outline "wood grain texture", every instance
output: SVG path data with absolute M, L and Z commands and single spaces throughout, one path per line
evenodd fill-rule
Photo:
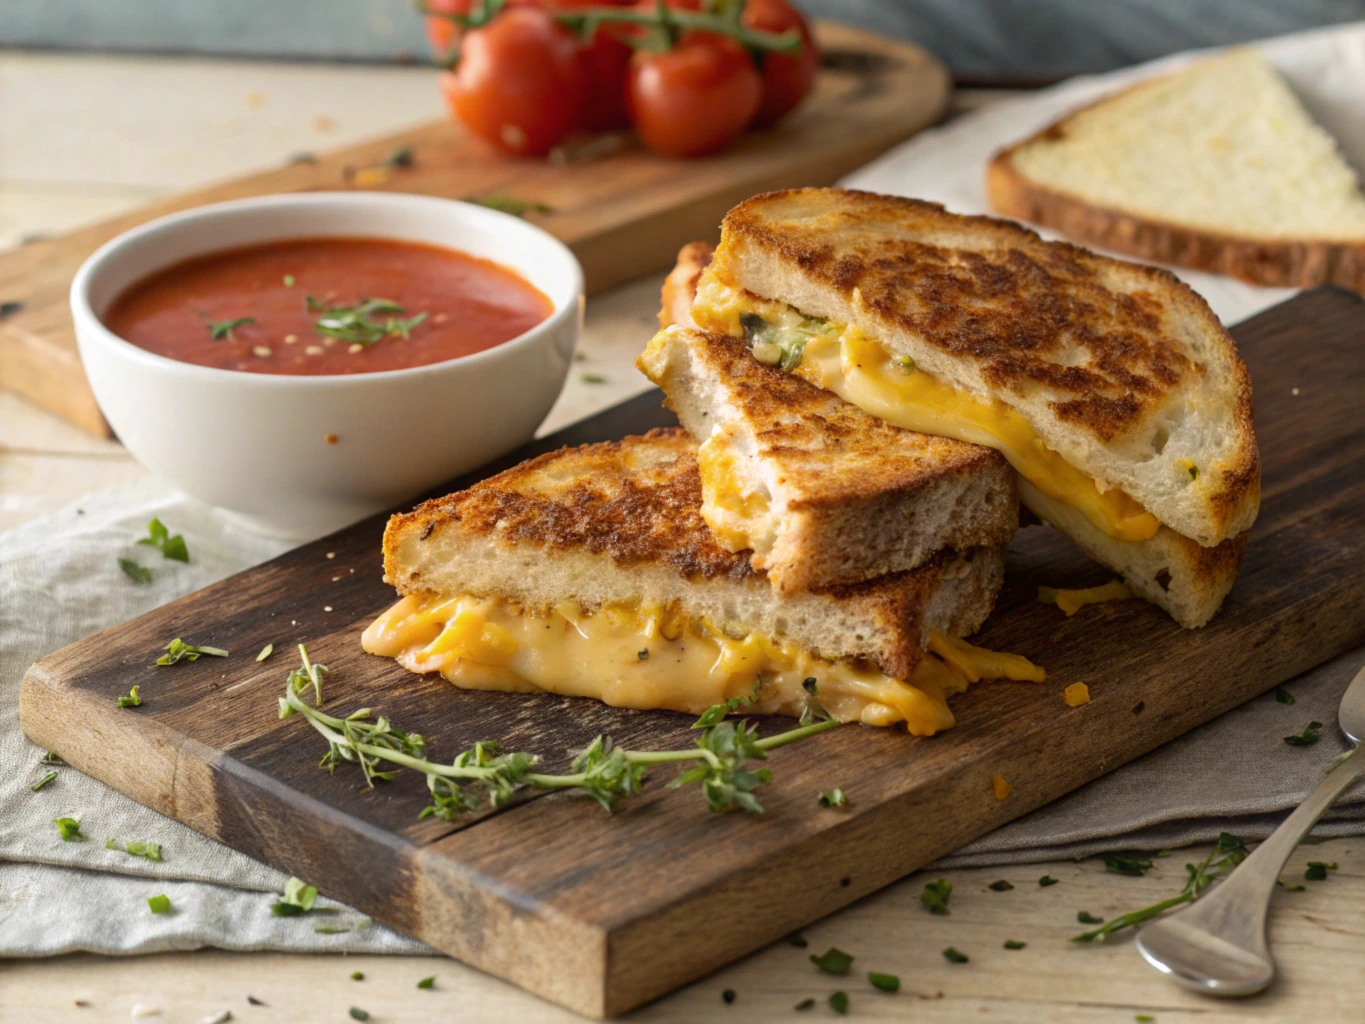
M 545 755 L 552 771 L 601 730 L 632 747 L 657 748 L 690 743 L 686 716 L 614 710 L 587 700 L 460 691 L 361 652 L 357 634 L 393 597 L 379 578 L 380 516 L 55 653 L 34 666 L 22 684 L 21 715 L 26 733 L 79 768 L 484 970 L 592 1016 L 616 1014 L 671 990 L 867 893 L 1365 640 L 1365 352 L 1357 343 L 1365 301 L 1341 291 L 1307 293 L 1234 329 L 1254 382 L 1265 497 L 1241 577 L 1219 616 L 1203 630 L 1185 631 L 1139 600 L 1091 607 L 1069 619 L 1034 600 L 1037 585 L 1089 586 L 1106 575 L 1054 532 L 1032 527 L 1015 538 L 1005 591 L 979 642 L 1026 655 L 1050 671 L 1047 684 L 983 683 L 953 702 L 958 726 L 927 741 L 896 731 L 848 727 L 774 753 L 764 816 L 708 815 L 695 792 L 666 790 L 667 770 L 614 817 L 565 795 L 532 795 L 496 814 L 473 815 L 457 824 L 415 820 L 425 801 L 422 779 L 409 772 L 367 794 L 354 773 L 317 770 L 320 742 L 299 719 L 277 720 L 274 705 L 298 640 L 331 669 L 326 707 L 334 713 L 369 705 L 427 736 L 438 758 L 490 737 Z M 666 421 L 652 393 L 528 448 L 618 437 Z M 235 657 L 152 669 L 155 651 L 174 636 L 228 648 Z M 847 811 L 820 810 L 815 795 L 835 783 L 853 798 Z M 1091 703 L 1068 709 L 1060 691 L 1078 679 L 1089 684 Z M 114 699 L 137 682 L 146 702 L 136 711 L 116 709 Z M 990 792 L 997 773 L 1014 787 L 1003 802 Z M 268 641 L 280 652 L 263 664 L 249 660 Z
M 934 121 L 943 113 L 951 87 L 945 68 L 920 47 L 822 21 L 815 29 L 826 63 L 811 97 L 793 116 L 772 129 L 747 135 L 717 157 L 680 162 L 655 156 L 624 136 L 620 151 L 560 166 L 547 161 L 504 158 L 448 120 L 317 157 L 316 163 L 293 165 L 168 198 L 93 226 L 0 255 L 0 301 L 22 301 L 24 309 L 0 322 L 0 384 L 96 434 L 109 433 L 81 371 L 67 303 L 67 290 L 78 265 L 100 245 L 124 231 L 162 215 L 208 203 L 272 193 L 352 188 L 346 170 L 378 165 L 400 145 L 413 147 L 415 166 L 394 171 L 380 189 L 462 199 L 500 192 L 551 206 L 552 212 L 527 216 L 569 244 L 583 264 L 589 293 L 671 266 L 678 247 L 693 238 L 715 238 L 723 213 L 742 199 L 767 189 L 829 184 Z

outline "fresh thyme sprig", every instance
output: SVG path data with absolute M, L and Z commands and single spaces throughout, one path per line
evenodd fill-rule
M 1194 900 L 1208 885 L 1230 873 L 1249 853 L 1243 841 L 1237 836 L 1224 832 L 1219 837 L 1213 849 L 1200 864 L 1186 864 L 1187 881 L 1180 894 L 1142 909 L 1115 917 L 1099 928 L 1074 936 L 1071 941 L 1086 943 L 1104 939 L 1113 932 L 1137 925 L 1158 915 L 1175 906 Z
M 207 321 L 206 325 L 212 341 L 225 340 L 235 340 L 234 329 L 257 322 L 254 317 L 240 317 L 234 319 L 219 321 Z
M 379 298 L 367 298 L 352 306 L 331 306 L 311 296 L 306 296 L 306 306 L 309 313 L 319 314 L 314 321 L 314 328 L 319 334 L 353 344 L 370 345 L 390 336 L 408 338 L 412 330 L 426 319 L 428 314 L 423 312 L 406 319 L 386 314 L 401 314 L 405 312 L 404 307 L 390 300 Z
M 196 661 L 200 656 L 229 657 L 229 651 L 209 646 L 199 646 L 185 643 L 179 638 L 175 638 L 166 646 L 167 653 L 157 658 L 155 664 L 159 666 L 166 666 L 173 665 L 181 661 Z
M 310 660 L 305 645 L 298 645 L 303 667 L 291 671 L 278 708 L 281 719 L 300 713 L 330 745 L 320 764 L 332 771 L 342 762 L 359 763 L 368 785 L 392 778 L 396 771 L 381 768 L 381 762 L 418 771 L 426 776 L 432 801 L 419 816 L 455 820 L 463 812 L 477 809 L 483 799 L 472 785 L 478 785 L 491 807 L 503 806 L 522 787 L 549 790 L 577 790 L 589 795 L 610 812 L 619 798 L 639 793 L 650 765 L 690 761 L 702 762 L 675 778 L 672 787 L 699 782 L 710 810 L 720 812 L 736 807 L 757 814 L 764 810 L 752 791 L 772 779 L 768 769 L 749 770 L 748 760 L 765 760 L 768 751 L 839 726 L 838 720 L 804 721 L 800 727 L 761 740 L 748 721 L 732 722 L 725 717 L 742 703 L 737 697 L 708 709 L 693 727 L 702 730 L 694 748 L 666 751 L 629 751 L 616 746 L 609 736 L 599 736 L 574 758 L 568 774 L 545 774 L 532 771 L 540 758 L 525 752 L 503 753 L 495 741 L 483 741 L 458 755 L 449 766 L 428 760 L 424 736 L 396 729 L 384 715 L 371 720 L 371 709 L 363 708 L 342 719 L 322 712 L 322 682 L 327 668 Z M 310 705 L 302 694 L 312 686 L 315 704 Z

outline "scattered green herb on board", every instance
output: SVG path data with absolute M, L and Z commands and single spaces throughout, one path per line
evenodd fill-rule
M 1276 702 L 1286 705 L 1291 705 L 1295 703 L 1295 697 L 1282 687 L 1276 687 L 1274 691 Z
M 812 997 L 807 997 L 794 1005 L 794 1010 L 803 1012 L 813 1009 L 816 1004 L 816 1000 Z
M 201 656 L 228 657 L 229 651 L 209 646 L 199 646 L 185 643 L 177 637 L 167 645 L 166 653 L 157 658 L 155 664 L 159 666 L 166 666 L 173 665 L 181 661 L 197 661 Z
M 524 200 L 502 192 L 491 192 L 481 196 L 468 197 L 465 201 L 518 217 L 523 217 L 528 213 L 547 214 L 553 212 L 552 207 L 539 202 Z
M 158 895 L 146 899 L 151 913 L 156 914 L 161 914 L 169 912 L 172 908 L 171 900 L 165 895 Z
M 135 707 L 141 706 L 142 702 L 140 695 L 140 685 L 133 685 L 128 695 L 118 697 L 116 703 L 119 708 Z
M 580 378 L 583 383 L 594 384 L 602 384 L 607 382 L 607 378 L 601 374 L 593 373 L 583 373 Z
M 256 662 L 262 662 L 271 656 L 273 652 L 273 644 L 267 644 L 256 657 Z
M 788 944 L 795 947 L 804 949 L 808 947 L 808 941 L 799 933 L 793 933 L 787 937 Z
M 1027 944 L 1026 942 L 1011 939 L 1005 941 L 1003 945 L 1006 950 L 1019 950 L 1025 948 Z
M 131 559 L 120 557 L 118 563 L 123 572 L 130 578 L 136 582 L 143 583 L 150 583 L 153 579 L 150 571 Z
M 997 892 L 1011 891 L 1015 888 L 1009 881 L 1001 879 L 992 883 L 987 887 L 991 890 Z
M 398 147 L 385 158 L 382 165 L 393 168 L 408 168 L 414 165 L 415 161 L 413 147 L 409 145 L 403 145 Z
M 1138 1014 L 1134 1016 L 1136 1024 L 1153 1024 L 1155 1017 L 1148 1014 Z
M 182 534 L 171 535 L 167 527 L 157 518 L 153 518 L 148 525 L 148 536 L 138 540 L 136 544 L 155 547 L 160 550 L 164 558 L 188 563 L 190 557 Z
M 845 992 L 841 991 L 836 991 L 829 996 L 828 1001 L 832 1009 L 837 1013 L 842 1014 L 846 1014 L 848 1010 L 849 998 Z
M 274 916 L 299 916 L 314 910 L 317 894 L 317 888 L 291 876 L 285 884 L 283 895 L 271 905 L 271 911 Z
M 878 972 L 868 972 L 868 980 L 872 986 L 884 992 L 893 993 L 898 991 L 900 987 L 900 979 L 896 975 Z
M 1324 725 L 1320 722 L 1311 721 L 1301 734 L 1283 737 L 1285 743 L 1297 747 L 1304 747 L 1316 744 L 1320 737 L 1320 731 Z
M 1224 831 L 1206 858 L 1200 864 L 1186 864 L 1187 882 L 1179 894 L 1145 908 L 1115 917 L 1097 929 L 1074 936 L 1072 942 L 1091 942 L 1104 939 L 1113 932 L 1135 926 L 1160 914 L 1172 907 L 1191 901 L 1212 882 L 1226 875 L 1249 854 L 1243 840 Z
M 30 787 L 32 791 L 37 791 L 41 789 L 56 778 L 58 773 L 55 771 L 51 771 L 44 776 Z
M 1329 870 L 1337 870 L 1338 866 L 1337 862 L 1309 861 L 1304 876 L 1306 880 L 1315 881 L 1327 880 Z
M 931 914 L 947 916 L 950 912 L 948 906 L 948 901 L 952 891 L 952 884 L 945 879 L 928 882 L 924 887 L 920 895 L 920 901 Z
M 1103 860 L 1107 872 L 1132 877 L 1142 877 L 1154 865 L 1150 859 L 1144 858 L 1113 856 L 1104 856 Z
M 208 321 L 206 325 L 212 341 L 227 340 L 235 340 L 234 329 L 257 322 L 254 317 L 241 317 L 235 319 L 220 321 Z
M 726 989 L 721 993 L 723 1002 L 727 1005 L 734 1004 L 736 997 L 736 992 L 732 989 Z
M 1059 880 L 1049 875 L 1044 875 L 1039 880 L 1038 884 L 1042 887 L 1046 887 L 1058 884 Z
M 158 843 L 154 841 L 147 841 L 131 840 L 125 844 L 116 839 L 111 838 L 105 841 L 106 849 L 115 850 L 133 856 L 142 857 L 148 860 L 158 862 L 162 861 L 161 849 Z
M 835 788 L 827 792 L 819 793 L 818 802 L 821 807 L 829 808 L 846 807 L 848 802 L 846 797 L 841 788 Z
M 955 948 L 951 946 L 946 948 L 942 951 L 942 955 L 951 963 L 960 964 L 969 962 L 969 957 Z
M 46 751 L 40 761 L 40 763 L 51 764 L 60 764 L 64 763 L 62 759 L 52 751 Z
M 1087 911 L 1083 910 L 1078 912 L 1077 919 L 1078 923 L 1087 924 L 1102 924 L 1104 919 L 1091 914 Z
M 80 831 L 80 825 L 78 820 L 70 817 L 60 817 L 52 820 L 63 841 L 74 841 L 84 839 L 84 835 Z
M 824 972 L 837 975 L 843 975 L 847 974 L 855 958 L 851 955 L 835 947 L 831 947 L 823 954 L 818 956 L 811 953 L 809 959 Z
M 420 989 L 431 989 L 434 987 L 435 977 L 431 976 L 420 980 L 416 987 Z
M 620 797 L 638 793 L 649 765 L 690 761 L 702 762 L 675 777 L 669 788 L 698 782 L 708 807 L 718 813 L 735 807 L 755 814 L 763 811 L 753 791 L 771 780 L 770 770 L 748 768 L 749 760 L 765 760 L 770 750 L 839 726 L 835 719 L 818 721 L 762 739 L 748 720 L 732 721 L 725 717 L 743 702 L 736 699 L 709 708 L 692 727 L 702 732 L 693 748 L 667 751 L 630 751 L 617 747 L 608 735 L 599 736 L 573 760 L 569 774 L 552 775 L 533 772 L 538 756 L 522 752 L 503 753 L 495 741 L 479 742 L 447 764 L 428 761 L 424 737 L 396 729 L 384 715 L 373 719 L 367 707 L 340 719 L 320 711 L 326 666 L 311 662 L 303 645 L 298 645 L 303 666 L 289 673 L 284 696 L 279 698 L 279 717 L 300 714 L 329 744 L 320 765 L 332 771 L 341 763 L 358 763 L 368 785 L 392 778 L 397 770 L 380 768 L 382 762 L 424 773 L 432 801 L 420 814 L 450 821 L 483 802 L 472 786 L 477 784 L 492 807 L 504 806 L 522 786 L 548 790 L 577 790 L 588 794 L 609 811 Z M 311 706 L 302 695 L 311 686 L 315 701 Z
M 1306 890 L 1306 886 L 1301 883 L 1292 885 L 1286 884 L 1283 879 L 1277 879 L 1277 884 L 1283 889 L 1288 892 L 1301 892 Z
M 349 1010 L 349 1014 L 354 1020 L 361 1021 L 367 1021 L 371 1018 L 368 1012 L 361 1008 L 352 1006 Z
M 351 980 L 358 981 L 364 980 L 364 976 L 363 972 L 357 970 L 353 972 L 349 976 Z

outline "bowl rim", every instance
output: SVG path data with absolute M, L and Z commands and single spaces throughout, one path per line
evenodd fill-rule
M 111 347 L 115 352 L 151 368 L 180 373 L 192 378 L 273 387 L 363 387 L 368 382 L 392 381 L 505 358 L 536 343 L 577 319 L 583 299 L 584 281 L 582 266 L 567 245 L 544 229 L 509 214 L 465 201 L 413 193 L 333 191 L 278 193 L 201 205 L 161 216 L 115 236 L 87 257 L 73 277 L 68 294 L 79 347 L 88 342 Z M 209 366 L 179 360 L 145 349 L 112 332 L 94 312 L 89 293 L 92 280 L 126 247 L 160 231 L 210 216 L 230 215 L 239 210 L 299 205 L 320 206 L 335 203 L 382 206 L 424 206 L 445 211 L 457 206 L 461 215 L 524 234 L 529 244 L 540 244 L 563 261 L 570 272 L 570 299 L 520 335 L 481 351 L 411 367 L 344 374 L 273 374 Z M 176 262 L 242 246 L 230 246 L 170 259 L 148 272 L 153 275 Z M 263 245 L 304 235 L 283 234 L 254 244 Z M 359 237 L 406 241 L 403 237 L 368 234 Z M 499 265 L 524 277 L 518 269 Z

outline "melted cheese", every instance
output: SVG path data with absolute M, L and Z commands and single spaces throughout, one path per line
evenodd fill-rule
M 1047 496 L 1080 510 L 1104 534 L 1121 541 L 1143 541 L 1155 535 L 1159 521 L 1119 488 L 1106 488 L 1049 448 L 1020 414 L 1003 402 L 979 400 L 892 356 L 882 345 L 855 328 L 830 323 L 824 332 L 803 342 L 804 350 L 794 372 L 875 416 L 906 429 L 982 445 L 1001 451 L 1016 471 Z M 693 316 L 701 328 L 741 335 L 740 315 L 749 311 L 763 318 L 779 334 L 793 331 L 802 314 L 790 307 L 753 298 L 713 283 L 693 306 Z
M 756 557 L 752 560 L 755 568 L 763 568 L 762 557 L 771 550 L 775 542 L 776 524 L 771 514 L 770 502 L 766 493 L 747 489 L 742 486 L 743 477 L 737 468 L 732 435 L 727 428 L 717 426 L 710 437 L 699 446 L 697 456 L 703 499 L 701 514 L 719 544 L 731 553 L 751 549 Z
M 933 635 L 936 643 L 949 643 L 968 674 L 927 653 L 909 682 L 899 681 L 872 669 L 821 659 L 791 643 L 753 635 L 737 640 L 708 624 L 656 606 L 610 606 L 588 615 L 570 601 L 536 615 L 511 602 L 467 597 L 422 600 L 412 596 L 400 600 L 366 629 L 361 642 L 368 653 L 395 658 L 412 672 L 439 672 L 457 686 L 472 689 L 552 693 L 596 698 L 614 706 L 638 709 L 662 708 L 697 714 L 732 697 L 745 698 L 750 711 L 799 716 L 813 696 L 835 719 L 884 726 L 903 721 L 913 735 L 931 735 L 954 724 L 947 700 L 977 678 L 1033 678 L 1008 672 L 1020 668 L 1010 658 Z M 1042 671 L 1017 658 L 1034 675 Z
M 1088 604 L 1130 599 L 1136 597 L 1129 584 L 1121 580 L 1115 580 L 1101 586 L 1084 589 L 1061 589 L 1042 586 L 1038 587 L 1038 600 L 1042 603 L 1053 603 L 1069 617 L 1075 614 L 1082 607 Z

